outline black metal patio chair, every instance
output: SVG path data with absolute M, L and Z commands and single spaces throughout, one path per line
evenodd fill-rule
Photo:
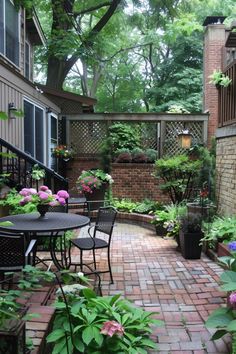
M 110 206 L 106 207 L 101 207 L 99 208 L 96 220 L 95 225 L 89 227 L 88 232 L 89 237 L 83 237 L 70 240 L 71 245 L 77 247 L 80 251 L 80 262 L 79 264 L 81 272 L 83 272 L 83 266 L 89 266 L 83 263 L 83 251 L 88 251 L 92 250 L 93 256 L 93 262 L 88 264 L 94 264 L 94 273 L 100 274 L 103 273 L 110 273 L 110 277 L 111 283 L 113 283 L 113 279 L 111 267 L 110 256 L 110 247 L 114 224 L 116 218 L 117 212 L 115 208 Z M 103 249 L 107 247 L 108 265 L 108 270 L 97 270 L 95 251 L 99 249 Z M 77 264 L 71 262 L 71 248 L 70 250 L 70 264 L 77 266 Z M 98 232 L 102 234 L 104 238 L 98 237 Z M 92 274 L 93 271 L 89 272 L 85 272 L 86 275 Z
M 32 239 L 28 245 L 24 234 L 18 233 L 2 232 L 1 230 L 0 235 L 0 283 L 3 284 L 6 282 L 12 282 L 12 276 L 9 276 L 5 282 L 5 273 L 10 272 L 17 272 L 21 271 L 25 265 L 34 265 L 34 256 L 36 243 L 36 239 Z

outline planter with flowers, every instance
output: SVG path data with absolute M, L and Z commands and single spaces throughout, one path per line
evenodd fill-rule
M 92 170 L 82 171 L 81 175 L 78 178 L 76 182 L 77 188 L 80 194 L 85 196 L 89 204 L 89 210 L 95 210 L 104 204 L 105 196 L 106 191 L 107 191 L 109 186 L 113 183 L 112 177 L 107 173 L 99 169 Z
M 70 159 L 74 157 L 75 153 L 75 152 L 72 147 L 70 147 L 66 145 L 59 145 L 52 149 L 52 156 L 57 157 L 55 158 L 61 159 L 66 162 L 70 160 Z
M 62 206 L 66 205 L 66 201 L 69 197 L 69 195 L 67 191 L 63 190 L 58 191 L 57 194 L 53 194 L 51 190 L 46 186 L 41 186 L 38 192 L 36 189 L 32 188 L 23 188 L 18 194 L 22 197 L 19 202 L 20 205 L 23 206 L 29 203 L 30 203 L 36 206 L 37 210 L 40 214 L 40 217 L 44 218 L 46 213 L 49 209 L 50 206 L 54 207 L 55 206 L 62 205 Z

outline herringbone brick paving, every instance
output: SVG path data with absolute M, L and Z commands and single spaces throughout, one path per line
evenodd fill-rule
M 103 295 L 110 295 L 119 293 L 139 306 L 151 311 L 160 312 L 156 317 L 164 320 L 165 324 L 163 328 L 155 328 L 153 332 L 153 338 L 159 342 L 159 354 L 230 354 L 229 338 L 220 339 L 214 342 L 210 341 L 211 334 L 204 326 L 204 322 L 212 310 L 225 303 L 225 293 L 218 290 L 219 276 L 223 269 L 203 254 L 200 260 L 185 260 L 177 250 L 175 240 L 161 238 L 155 235 L 153 231 L 136 225 L 118 223 L 114 229 L 111 254 L 112 254 L 112 267 L 115 284 L 109 285 L 109 275 L 105 274 L 102 282 Z M 105 268 L 106 250 L 96 253 L 100 269 Z M 86 227 L 80 230 L 80 237 L 86 234 Z M 74 251 L 74 260 L 78 257 Z

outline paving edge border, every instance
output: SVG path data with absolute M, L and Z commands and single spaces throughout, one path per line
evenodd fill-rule
M 151 222 L 153 218 L 153 216 L 144 214 L 133 213 L 129 213 L 123 212 L 118 211 L 117 218 L 117 220 L 127 222 L 125 223 L 137 224 L 144 227 L 149 229 L 155 231 L 155 225 L 151 224 Z M 91 217 L 95 217 L 97 213 L 98 212 L 95 211 L 91 212 Z

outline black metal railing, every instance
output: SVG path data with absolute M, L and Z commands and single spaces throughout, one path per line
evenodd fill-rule
M 37 165 L 45 171 L 45 176 L 43 179 L 43 183 L 46 185 L 54 192 L 58 191 L 60 189 L 64 189 L 68 190 L 68 181 L 58 173 L 44 165 L 44 164 L 11 144 L 0 138 L 0 174 L 8 174 L 7 183 L 10 187 L 14 187 L 19 190 L 24 187 L 38 187 L 38 181 L 35 181 L 32 177 L 32 171 L 34 166 Z

